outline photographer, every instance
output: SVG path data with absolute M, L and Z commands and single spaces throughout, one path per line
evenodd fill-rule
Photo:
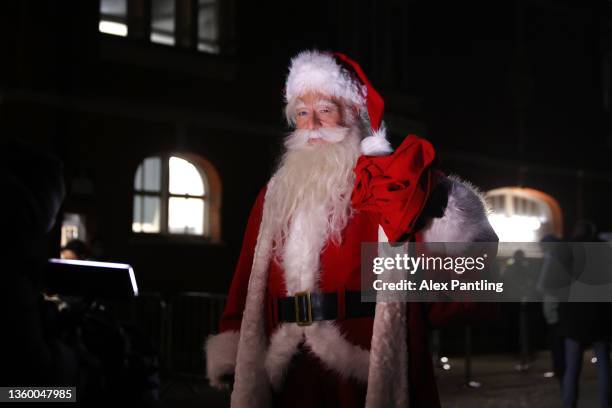
M 2 201 L 2 229 L 11 240 L 2 250 L 2 272 L 3 292 L 0 305 L 2 328 L 0 386 L 25 387 L 76 387 L 76 401 L 90 405 L 118 401 L 153 407 L 158 403 L 159 386 L 157 356 L 148 340 L 129 325 L 121 324 L 99 300 L 82 296 L 63 299 L 56 296 L 48 297 L 42 294 L 47 261 L 47 240 L 65 195 L 61 163 L 55 157 L 17 142 L 10 142 L 0 145 L 3 158 L 0 162 L 0 187 L 8 198 Z M 68 249 L 80 253 L 73 242 Z
M 45 303 L 40 294 L 43 267 L 45 262 L 45 238 L 52 227 L 65 194 L 61 163 L 56 158 L 17 142 L 8 142 L 1 145 L 2 159 L 0 163 L 0 188 L 6 197 L 1 204 L 2 212 L 1 223 L 3 232 L 10 238 L 2 250 L 2 269 L 3 293 L 0 307 L 3 327 L 7 329 L 3 332 L 1 386 L 65 385 L 75 384 L 77 379 L 76 352 L 53 337 L 52 322 L 54 313 Z

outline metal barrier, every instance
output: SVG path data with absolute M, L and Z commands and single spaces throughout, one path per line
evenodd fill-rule
M 225 296 L 214 294 L 198 292 L 184 292 L 176 295 L 168 302 L 165 315 L 166 337 L 166 343 L 163 353 L 167 359 L 165 367 L 170 374 L 205 374 L 204 350 L 203 348 L 206 337 L 217 332 L 220 317 L 225 305 Z
M 225 305 L 226 296 L 215 294 L 199 292 L 188 292 L 178 293 L 165 298 L 160 293 L 152 292 L 146 292 L 127 302 L 111 301 L 107 302 L 109 309 L 118 320 L 125 324 L 135 328 L 143 337 L 149 339 L 152 346 L 159 356 L 160 373 L 165 377 L 170 378 L 180 376 L 193 376 L 205 378 L 204 344 L 206 337 L 217 332 L 220 317 Z

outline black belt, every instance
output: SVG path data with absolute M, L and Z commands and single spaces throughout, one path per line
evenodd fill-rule
M 278 299 L 278 318 L 279 322 L 294 322 L 300 325 L 310 325 L 313 321 L 334 320 L 339 318 L 339 297 L 338 293 L 321 293 L 299 292 L 295 296 Z M 344 294 L 344 310 L 345 308 L 344 318 L 374 317 L 376 303 L 372 302 L 361 302 L 361 292 L 355 291 L 346 291 Z

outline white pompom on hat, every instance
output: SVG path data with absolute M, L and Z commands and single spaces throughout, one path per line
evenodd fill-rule
M 367 110 L 371 129 L 370 135 L 364 138 L 361 143 L 361 150 L 364 155 L 379 156 L 389 154 L 392 149 L 386 137 L 386 130 L 382 118 L 384 110 L 384 100 L 372 86 L 359 65 L 344 54 L 324 52 L 312 50 L 301 52 L 291 60 L 285 88 L 285 102 L 290 103 L 300 96 L 310 92 L 316 92 L 348 100 L 359 108 Z

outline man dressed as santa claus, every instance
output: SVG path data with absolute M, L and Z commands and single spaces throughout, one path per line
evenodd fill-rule
M 384 241 L 497 242 L 497 237 L 488 222 L 483 201 L 473 188 L 434 169 L 435 151 L 427 141 L 411 135 L 393 152 L 386 139 L 382 116 L 384 103 L 357 63 L 341 53 L 308 51 L 298 54 L 291 62 L 285 90 L 286 118 L 293 131 L 284 139 L 285 151 L 275 173 L 256 200 L 249 219 L 240 256 L 220 325 L 220 334 L 210 337 L 206 345 L 207 374 L 213 387 L 232 388 L 231 407 L 289 406 L 294 407 L 439 407 L 439 403 L 428 340 L 429 328 L 475 316 L 475 303 L 439 303 L 361 302 L 360 283 L 361 243 Z

